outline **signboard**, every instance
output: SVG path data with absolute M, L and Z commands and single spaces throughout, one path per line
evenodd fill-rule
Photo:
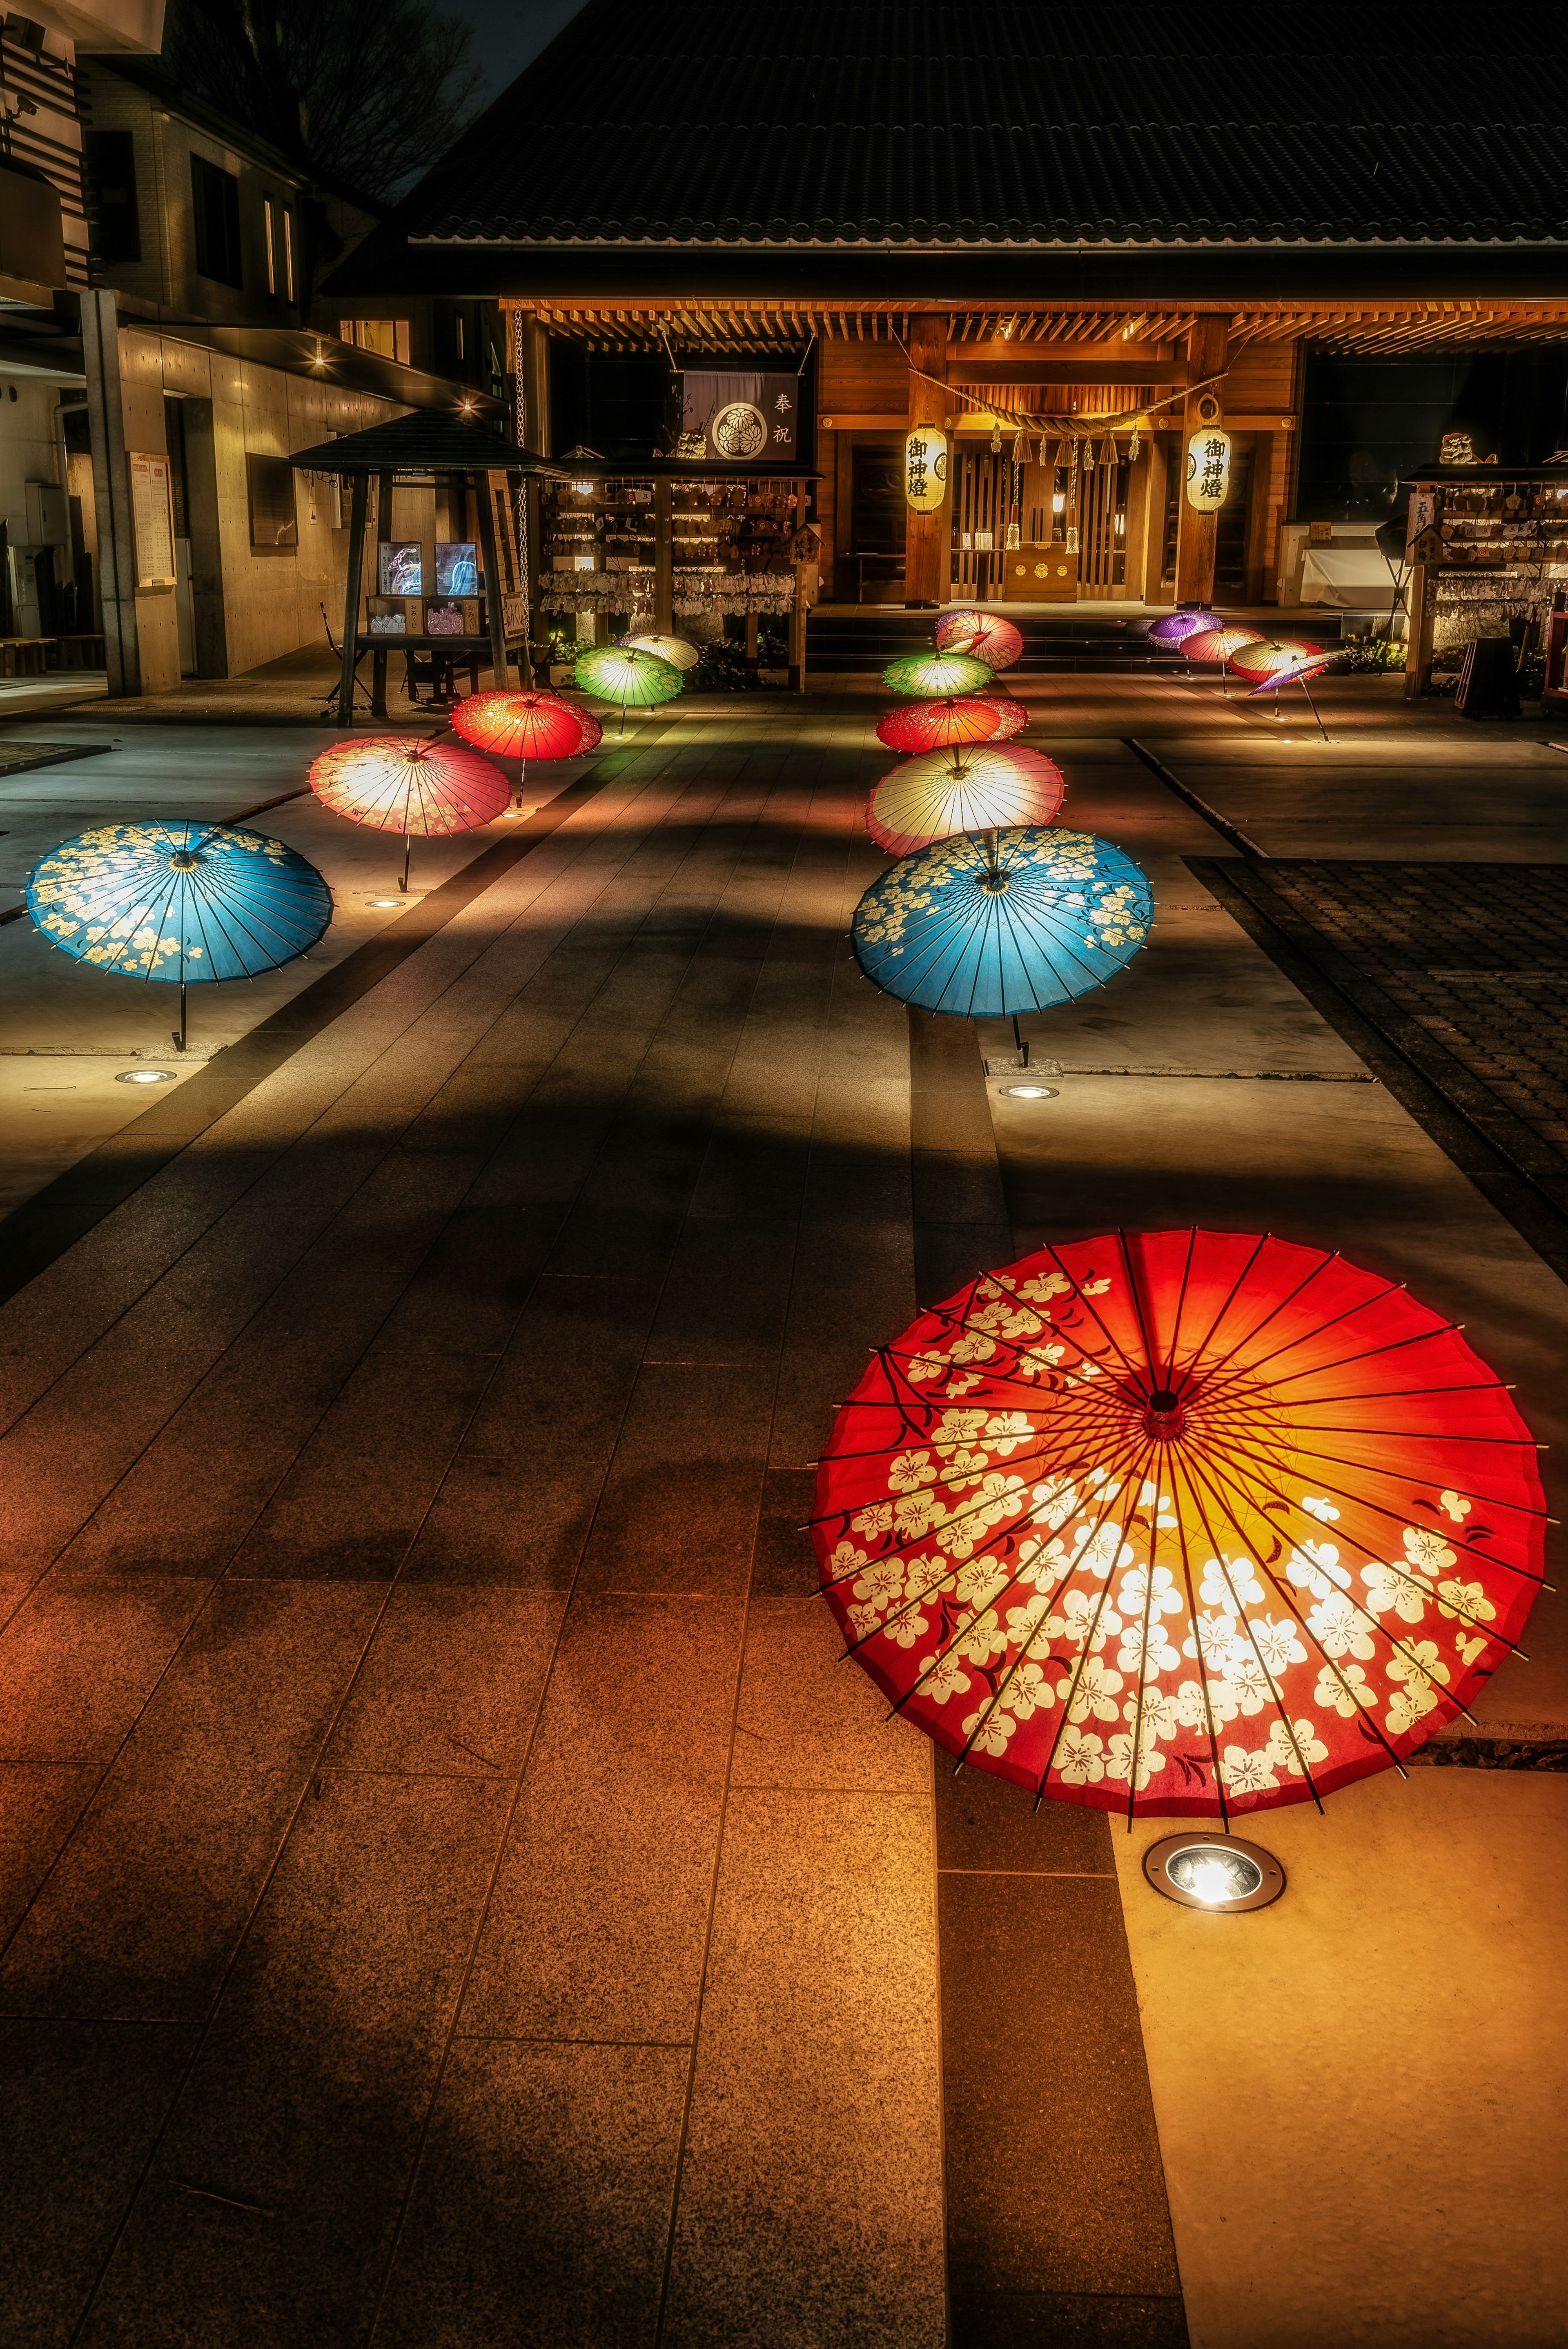
M 378 572 L 379 593 L 384 596 L 404 597 L 421 594 L 423 582 L 422 543 L 419 542 L 382 541 L 378 545 Z
M 796 374 L 758 374 L 688 370 L 682 377 L 682 426 L 676 454 L 735 466 L 792 462 L 796 459 L 800 378 Z
M 1201 425 L 1189 442 L 1186 478 L 1187 503 L 1199 512 L 1216 512 L 1224 505 L 1230 487 L 1231 444 L 1229 435 L 1217 424 Z
M 248 452 L 245 459 L 251 545 L 254 550 L 264 549 L 295 551 L 298 543 L 295 474 L 288 459 Z
M 477 543 L 471 542 L 438 542 L 434 548 L 436 594 L 442 596 L 476 596 L 479 591 L 479 567 Z
M 519 593 L 523 585 L 518 547 L 516 502 L 509 491 L 507 477 L 504 471 L 490 471 L 485 476 L 493 509 L 498 565 L 501 571 L 500 590 L 504 595 Z M 491 582 L 485 582 L 486 592 L 491 592 Z
M 905 494 L 908 506 L 917 512 L 932 512 L 940 508 L 946 496 L 949 446 L 946 432 L 939 426 L 920 425 L 910 429 L 905 443 Z
M 138 588 L 168 588 L 176 585 L 170 460 L 165 453 L 129 453 Z
M 1441 542 L 1436 532 L 1437 499 L 1435 490 L 1417 489 L 1411 492 L 1407 517 L 1407 559 L 1425 562 L 1437 559 L 1437 554 L 1417 551 L 1424 534 L 1430 533 L 1440 549 Z

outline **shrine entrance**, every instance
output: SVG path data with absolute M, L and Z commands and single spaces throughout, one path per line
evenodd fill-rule
M 1023 461 L 1014 461 L 1011 449 L 959 443 L 954 459 L 950 592 L 955 600 L 1039 602 L 1116 599 L 1128 595 L 1128 511 L 1135 470 L 1143 462 L 1147 439 L 1135 460 L 1132 434 L 1096 436 L 1029 435 Z

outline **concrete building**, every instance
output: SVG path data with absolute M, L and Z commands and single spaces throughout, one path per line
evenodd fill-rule
M 34 91 L 28 134 L 49 171 L 13 142 L 0 261 L 0 505 L 5 525 L 5 597 L 0 636 L 16 638 L 12 667 L 101 658 L 111 696 L 161 692 L 185 678 L 230 677 L 328 639 L 327 615 L 342 611 L 347 532 L 334 481 L 293 474 L 288 454 L 420 407 L 502 414 L 490 388 L 498 330 L 470 304 L 446 333 L 452 369 L 408 363 L 434 348 L 427 303 L 417 328 L 349 319 L 344 342 L 312 298 L 318 277 L 375 224 L 376 204 L 313 173 L 177 84 L 157 60 L 161 10 L 127 9 L 123 25 L 67 6 L 5 34 L 6 91 Z
M 88 232 L 83 191 L 82 140 L 71 36 L 58 26 L 7 14 L 0 29 L 0 640 L 32 640 L 55 631 L 61 618 L 54 594 L 68 523 L 64 418 L 79 407 L 83 386 L 78 347 L 71 336 L 73 296 L 87 286 Z M 94 18 L 96 39 L 139 38 L 145 9 L 109 4 Z M 16 670 L 15 651 L 0 656 L 0 673 Z

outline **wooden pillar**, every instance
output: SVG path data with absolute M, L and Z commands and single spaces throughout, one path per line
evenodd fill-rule
M 909 424 L 946 424 L 948 402 L 940 383 L 945 381 L 949 316 L 944 313 L 917 314 L 910 317 L 908 347 L 909 361 L 908 416 Z M 941 599 L 946 577 L 944 547 L 950 532 L 950 502 L 948 497 L 934 512 L 919 513 L 906 506 L 905 606 L 935 607 Z M 913 371 L 917 368 L 941 380 L 929 383 Z
M 655 481 L 653 504 L 655 551 L 653 631 L 657 634 L 673 634 L 673 549 L 671 480 L 665 476 Z
M 503 601 L 504 581 L 499 564 L 494 525 L 494 515 L 483 477 L 474 481 L 479 537 L 485 585 L 486 605 L 493 667 L 493 690 L 505 690 L 509 682 Z
M 136 595 L 138 570 L 119 360 L 118 295 L 108 290 L 83 293 L 79 300 L 99 550 L 98 566 L 109 698 L 139 696 L 142 690 Z
M 1434 574 L 1430 567 L 1418 562 L 1412 566 L 1407 586 L 1407 605 L 1409 617 L 1404 690 L 1406 699 L 1417 698 L 1428 690 L 1434 656 L 1436 597 L 1433 588 Z
M 820 579 L 820 567 L 812 565 L 806 550 L 811 544 L 810 527 L 805 521 L 806 484 L 802 481 L 791 484 L 794 494 L 797 527 L 792 543 L 794 593 L 789 625 L 787 657 L 789 687 L 792 691 L 805 691 L 806 634 L 811 597 L 816 593 Z
M 337 723 L 346 726 L 351 723 L 357 657 L 362 571 L 368 502 L 369 477 L 362 472 L 353 475 L 347 564 L 346 595 L 337 711 Z
M 1150 520 L 1148 492 L 1153 436 L 1145 427 L 1139 430 L 1138 460 L 1128 466 L 1124 542 L 1124 597 L 1137 603 L 1144 600 L 1145 552 Z
M 1151 431 L 1147 443 L 1145 514 L 1143 542 L 1142 601 L 1148 605 L 1160 605 L 1168 600 L 1168 592 L 1164 585 L 1164 557 L 1169 465 L 1174 461 L 1172 450 L 1178 445 L 1174 433 Z
M 1202 394 L 1189 388 L 1184 412 L 1182 445 L 1179 460 L 1180 469 L 1176 585 L 1176 604 L 1211 604 L 1213 595 L 1217 531 L 1217 515 L 1199 512 L 1188 502 L 1185 492 L 1188 445 L 1201 422 L 1199 405 Z M 1191 387 L 1221 373 L 1226 367 L 1230 321 L 1226 316 L 1207 315 L 1197 319 L 1188 336 L 1188 386 Z M 1219 399 L 1222 421 L 1223 383 L 1210 386 L 1210 396 Z
M 541 489 L 538 476 L 528 476 L 524 483 L 523 510 L 526 518 L 526 546 L 519 549 L 528 601 L 528 632 L 531 639 L 529 669 L 524 682 L 531 686 L 538 671 L 548 685 L 550 671 L 551 619 L 542 604 L 545 567 L 541 558 L 543 532 Z

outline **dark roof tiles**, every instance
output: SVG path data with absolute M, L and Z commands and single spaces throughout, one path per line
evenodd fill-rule
M 423 409 L 370 426 L 358 432 L 293 454 L 288 460 L 294 468 L 347 475 L 387 471 L 479 473 L 492 470 L 549 473 L 566 479 L 565 471 L 535 454 L 520 449 L 480 423 Z
M 1074 8 L 925 0 L 901 6 L 785 0 L 753 10 L 680 0 L 594 0 L 458 143 L 402 206 L 400 225 L 411 239 L 515 243 L 932 245 L 1553 241 L 1568 235 L 1568 104 L 1558 97 L 1559 11 L 1528 4 L 1496 18 L 1447 4 L 1428 8 L 1393 47 L 1386 21 L 1349 0 L 1328 0 L 1311 13 L 1196 12 L 1189 26 L 1204 48 L 1176 47 L 1170 8 L 1135 1 L 1115 12 L 1116 49 Z

